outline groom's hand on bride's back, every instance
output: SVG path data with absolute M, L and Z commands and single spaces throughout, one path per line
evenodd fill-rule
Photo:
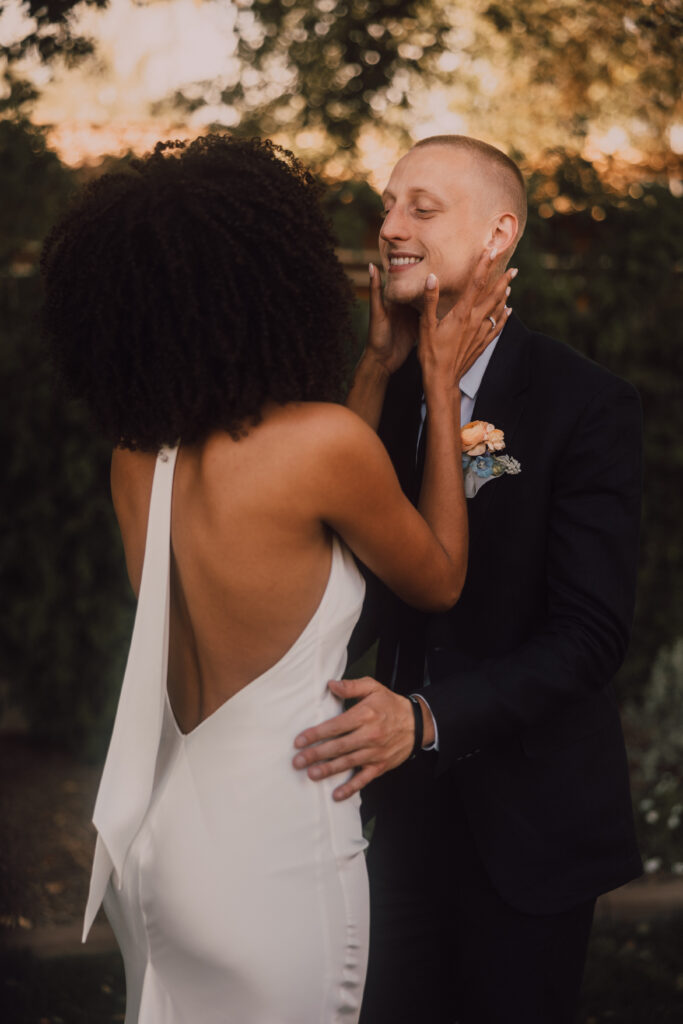
M 353 776 L 333 791 L 335 800 L 347 799 L 374 779 L 404 762 L 412 753 L 415 740 L 415 719 L 411 702 L 370 677 L 329 682 L 330 689 L 340 698 L 356 701 L 348 710 L 299 734 L 293 744 L 298 750 L 293 762 L 295 769 L 306 770 L 310 779 L 319 781 L 332 775 L 354 771 Z M 424 730 L 423 745 L 429 745 L 433 740 L 433 727 L 429 713 L 425 716 L 423 707 Z

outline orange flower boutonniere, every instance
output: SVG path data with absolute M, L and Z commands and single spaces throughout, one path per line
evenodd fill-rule
M 496 454 L 505 449 L 505 440 L 503 431 L 484 421 L 473 421 L 461 427 L 462 462 L 466 497 L 471 498 L 475 496 L 480 487 L 489 480 L 506 474 L 515 475 L 521 473 L 521 464 L 511 456 Z

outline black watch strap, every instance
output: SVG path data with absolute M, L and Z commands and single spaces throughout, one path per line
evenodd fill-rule
M 422 707 L 421 701 L 416 697 L 411 695 L 408 698 L 412 705 L 414 716 L 415 728 L 413 749 L 410 755 L 409 759 L 413 759 L 422 748 L 423 742 L 423 733 L 424 729 Z

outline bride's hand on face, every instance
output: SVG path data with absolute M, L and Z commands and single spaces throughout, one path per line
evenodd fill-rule
M 439 285 L 435 275 L 429 274 L 425 284 L 423 311 L 419 320 L 418 353 L 425 382 L 438 380 L 454 388 L 488 345 L 502 330 L 511 311 L 506 304 L 512 281 L 517 273 L 517 269 L 510 269 L 491 280 L 492 261 L 496 251 L 484 250 L 462 296 L 449 312 L 440 321 L 436 314 L 439 298 Z
M 382 284 L 380 271 L 374 264 L 370 264 L 370 317 L 366 350 L 366 355 L 374 359 L 388 375 L 393 374 L 404 362 L 415 343 L 418 332 L 418 314 L 411 306 L 385 302 L 382 293 Z

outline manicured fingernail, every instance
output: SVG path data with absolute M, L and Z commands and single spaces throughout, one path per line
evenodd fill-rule
M 314 779 L 322 778 L 322 768 L 318 766 L 313 766 L 309 771 L 309 776 Z
M 505 311 L 506 316 L 509 316 L 512 312 L 512 308 L 508 306 L 506 306 L 504 311 Z
M 497 247 L 493 247 L 490 252 L 490 259 L 493 261 L 496 257 L 498 253 Z
M 518 272 L 518 268 L 514 268 L 510 271 L 510 275 L 511 279 L 513 279 L 517 276 Z
M 505 291 L 505 295 L 508 296 L 509 296 L 511 292 L 511 288 L 508 286 Z
M 437 282 L 436 276 L 431 272 L 426 279 L 426 288 L 429 290 L 434 290 L 436 286 Z
M 305 766 L 305 758 L 303 755 L 299 755 L 294 758 L 293 764 L 297 768 L 301 768 Z
M 374 277 L 374 273 L 375 269 L 373 264 L 371 262 L 368 266 L 369 275 L 371 279 Z

